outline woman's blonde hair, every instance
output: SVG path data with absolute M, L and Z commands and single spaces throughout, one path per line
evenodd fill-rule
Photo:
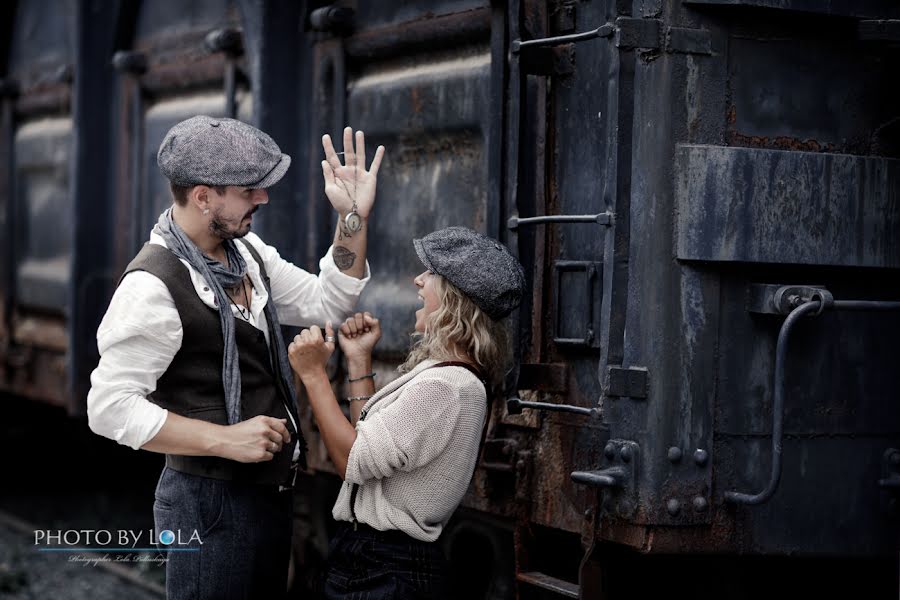
M 506 374 L 510 360 L 509 336 L 504 320 L 496 321 L 492 319 L 480 309 L 454 285 L 438 274 L 433 274 L 435 290 L 439 300 L 439 307 L 426 317 L 426 332 L 413 334 L 413 346 L 405 361 L 399 368 L 400 372 L 408 372 L 425 359 L 435 359 L 440 361 L 459 360 L 459 356 L 453 353 L 457 348 L 477 364 L 487 378 L 489 386 L 499 386 Z

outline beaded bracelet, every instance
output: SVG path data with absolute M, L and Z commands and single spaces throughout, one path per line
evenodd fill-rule
M 376 375 L 375 371 L 361 376 L 357 378 L 349 378 L 349 376 L 347 381 L 350 383 L 355 382 L 357 382 L 363 380 L 367 378 L 371 378 L 374 379 Z
M 348 403 L 352 403 L 354 401 L 366 401 L 370 399 L 372 395 L 365 395 L 361 396 L 356 396 L 346 397 L 345 399 Z

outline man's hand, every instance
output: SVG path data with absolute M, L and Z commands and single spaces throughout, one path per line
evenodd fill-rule
M 360 360 L 370 360 L 373 348 L 380 339 L 382 334 L 380 322 L 369 313 L 357 313 L 353 316 L 346 319 L 339 327 L 339 343 L 348 363 Z
M 326 159 L 322 163 L 326 194 L 334 208 L 343 216 L 351 212 L 355 200 L 357 213 L 364 219 L 368 217 L 374 203 L 377 175 L 385 150 L 383 146 L 378 147 L 370 169 L 366 171 L 366 158 L 364 134 L 361 130 L 356 132 L 356 145 L 354 149 L 353 130 L 347 126 L 343 131 L 344 162 L 343 166 L 328 134 L 323 136 L 322 141 Z
M 319 327 L 313 326 L 297 335 L 288 347 L 289 360 L 292 367 L 304 383 L 311 379 L 325 374 L 325 367 L 335 347 L 334 338 L 334 333 L 330 320 L 326 325 L 326 335 L 331 341 L 326 342 Z
M 291 437 L 286 425 L 286 419 L 278 419 L 263 415 L 259 415 L 248 420 L 228 426 L 223 426 L 219 447 L 215 449 L 215 453 L 224 458 L 244 463 L 252 463 L 272 460 L 275 454 L 281 450 L 283 444 L 290 443 Z

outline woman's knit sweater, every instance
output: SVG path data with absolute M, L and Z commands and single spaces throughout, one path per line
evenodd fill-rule
M 354 512 L 357 521 L 379 530 L 399 530 L 418 540 L 435 541 L 464 496 L 476 465 L 484 421 L 487 415 L 486 392 L 483 383 L 466 368 L 454 366 L 431 368 L 437 361 L 427 360 L 381 389 L 366 403 L 356 427 L 357 437 L 350 452 L 343 486 L 333 509 L 335 520 L 352 521 Z M 350 505 L 354 485 L 358 485 L 353 510 Z

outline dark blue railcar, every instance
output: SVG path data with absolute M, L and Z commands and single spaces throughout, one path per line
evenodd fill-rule
M 769 590 L 757 573 L 808 574 L 840 564 L 815 590 L 852 589 L 854 576 L 895 586 L 900 465 L 900 371 L 897 367 L 900 288 L 900 6 L 890 0 L 551 0 L 388 2 L 21 0 L 0 7 L 0 236 L 1 244 L 0 389 L 83 413 L 89 375 L 97 360 L 94 332 L 117 279 L 170 199 L 155 164 L 155 150 L 168 127 L 193 113 L 237 116 L 266 129 L 295 161 L 260 217 L 260 233 L 295 262 L 313 270 L 335 227 L 320 182 L 319 136 L 350 124 L 387 148 L 369 253 L 375 276 L 362 301 L 388 324 L 377 371 L 387 372 L 405 352 L 416 298 L 408 282 L 419 267 L 409 240 L 439 227 L 461 223 L 500 238 L 522 258 L 533 292 L 514 319 L 518 359 L 505 398 L 495 399 L 483 460 L 445 542 L 465 597 L 604 597 L 664 590 L 728 596 Z M 322 550 L 335 476 L 307 414 L 312 466 L 298 503 L 305 559 Z

